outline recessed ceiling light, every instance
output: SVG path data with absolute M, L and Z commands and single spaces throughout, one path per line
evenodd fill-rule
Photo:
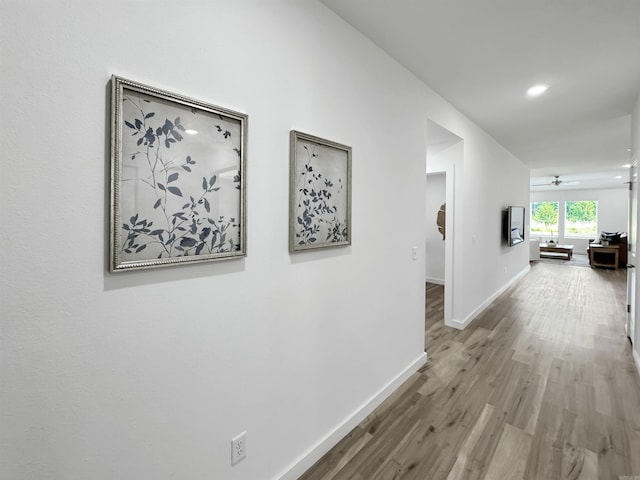
M 186 133 L 190 135 L 194 135 L 198 134 L 198 131 L 196 130 L 190 129 L 186 129 L 185 132 Z
M 548 85 L 540 84 L 539 85 L 535 85 L 531 87 L 527 90 L 527 95 L 531 97 L 535 97 L 540 95 L 546 91 L 549 87 Z
M 623 168 L 631 168 L 632 165 L 630 164 L 625 164 L 624 163 Z
M 618 179 L 620 179 L 624 178 L 620 175 L 619 175 L 614 178 Z
M 631 148 L 627 148 L 627 150 L 626 148 L 627 152 L 631 152 Z

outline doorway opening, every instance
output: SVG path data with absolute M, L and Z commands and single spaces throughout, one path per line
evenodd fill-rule
M 429 318 L 433 319 L 436 312 L 441 311 L 443 325 L 452 326 L 454 317 L 454 249 L 456 234 L 455 176 L 456 168 L 461 169 L 463 162 L 464 140 L 435 122 L 428 120 L 426 133 L 427 141 L 426 164 L 426 194 L 427 232 L 425 242 L 425 280 L 427 288 L 432 284 L 431 292 L 426 288 L 426 309 L 430 313 Z

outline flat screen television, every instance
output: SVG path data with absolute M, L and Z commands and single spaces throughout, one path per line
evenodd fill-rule
M 508 206 L 506 214 L 506 226 L 505 230 L 507 243 L 510 247 L 518 244 L 524 242 L 525 234 L 525 207 L 515 206 Z

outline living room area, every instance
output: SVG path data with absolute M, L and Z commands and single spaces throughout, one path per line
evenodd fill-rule
M 583 189 L 566 187 L 548 188 L 541 191 L 532 190 L 530 194 L 530 233 L 529 238 L 530 262 L 546 262 L 565 265 L 605 268 L 626 268 L 627 256 L 627 236 L 629 212 L 629 191 L 622 177 L 619 188 L 591 189 Z

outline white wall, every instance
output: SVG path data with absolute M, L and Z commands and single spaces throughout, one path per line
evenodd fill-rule
M 114 1 L 60 2 L 8 0 L 0 4 L 2 175 L 0 179 L 0 295 L 2 340 L 0 453 L 5 478 L 48 479 L 209 478 L 231 480 L 294 478 L 423 361 L 424 261 L 412 261 L 411 247 L 422 247 L 425 236 L 424 170 L 426 118 L 431 118 L 466 140 L 464 165 L 456 166 L 456 180 L 464 193 L 457 212 L 456 287 L 460 300 L 453 313 L 464 321 L 528 264 L 526 248 L 505 250 L 500 243 L 499 213 L 504 206 L 527 202 L 528 171 L 519 161 L 390 58 L 315 0 L 262 0 L 193 2 L 189 4 Z M 249 114 L 248 181 L 248 257 L 243 260 L 115 274 L 107 274 L 109 123 L 109 78 L 111 73 Z M 291 256 L 288 252 L 288 132 L 293 128 L 353 146 L 353 247 Z M 229 439 L 245 429 L 248 433 L 248 458 L 231 468 Z
M 563 214 L 565 202 L 571 201 L 594 200 L 598 201 L 598 236 L 601 231 L 620 232 L 626 232 L 628 228 L 628 214 L 629 192 L 627 188 L 619 188 L 615 189 L 579 190 L 564 190 L 537 192 L 531 192 L 531 202 L 550 201 L 559 201 L 559 239 L 554 239 L 562 243 L 574 244 L 574 253 L 587 254 L 588 238 L 567 238 L 563 237 L 564 227 L 564 218 Z M 541 240 L 546 240 L 550 237 L 542 236 Z M 527 210 L 530 216 L 530 205 Z
M 474 267 L 468 276 L 465 272 L 460 275 L 465 286 L 464 292 L 470 296 L 466 299 L 469 306 L 480 305 L 493 292 L 498 292 L 505 282 L 522 274 L 529 268 L 529 260 L 528 241 L 512 247 L 507 247 L 502 224 L 503 211 L 510 205 L 526 205 L 529 195 L 529 168 L 514 160 L 508 152 L 493 151 L 496 143 L 490 138 L 477 139 L 477 146 L 465 137 L 465 148 L 474 153 L 475 161 L 465 159 L 464 197 L 469 201 L 462 220 L 466 229 L 464 239 L 470 253 L 461 260 Z M 477 312 L 477 307 L 462 318 L 466 320 Z
M 445 276 L 445 242 L 442 235 L 439 231 L 436 221 L 438 212 L 442 204 L 445 204 L 446 198 L 446 175 L 444 174 L 427 174 L 426 221 L 427 226 L 426 233 L 426 280 L 433 283 L 444 284 Z

